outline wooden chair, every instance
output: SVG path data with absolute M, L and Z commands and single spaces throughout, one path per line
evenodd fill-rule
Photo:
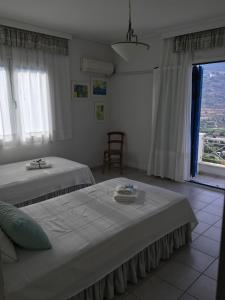
M 123 171 L 123 150 L 124 138 L 125 134 L 122 132 L 117 131 L 107 132 L 108 138 L 108 149 L 104 151 L 103 168 L 103 174 L 105 170 L 106 165 L 110 171 L 112 165 L 116 165 L 119 166 L 121 175 Z

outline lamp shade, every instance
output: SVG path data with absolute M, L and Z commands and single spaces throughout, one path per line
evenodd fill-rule
M 135 59 L 136 57 L 140 57 L 141 56 L 149 50 L 149 45 L 144 43 L 127 41 L 125 42 L 121 42 L 113 43 L 111 46 L 114 51 L 126 61 L 131 61 Z

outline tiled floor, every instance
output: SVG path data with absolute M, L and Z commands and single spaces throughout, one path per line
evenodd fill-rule
M 193 178 L 193 181 L 197 181 L 196 182 L 205 184 L 220 188 L 225 189 L 225 176 L 221 176 L 206 174 L 200 174 Z M 225 167 L 224 169 L 224 174 L 225 172 Z
M 130 285 L 126 294 L 114 298 L 117 300 L 177 300 L 175 299 L 186 300 L 196 299 L 203 300 L 212 300 L 216 299 L 216 291 L 219 249 L 222 212 L 224 197 L 223 192 L 218 190 L 211 190 L 201 186 L 191 183 L 175 183 L 171 181 L 147 176 L 144 172 L 133 169 L 125 169 L 123 176 L 132 179 L 163 187 L 178 192 L 185 194 L 194 210 L 199 221 L 199 225 L 195 229 L 193 233 L 193 240 L 191 244 L 177 251 L 169 261 L 163 262 L 157 270 L 149 274 L 145 279 L 140 281 L 137 285 Z M 97 169 L 92 171 L 97 183 L 115 177 L 122 177 L 115 169 L 102 175 L 101 169 Z

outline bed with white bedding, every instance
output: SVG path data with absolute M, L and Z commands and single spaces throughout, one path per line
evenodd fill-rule
M 95 183 L 95 181 L 91 171 L 88 166 L 66 159 L 58 157 L 48 157 L 44 158 L 53 166 L 51 168 L 31 170 L 27 170 L 26 166 L 29 161 L 24 161 L 2 165 L 0 165 L 0 190 L 1 200 L 18 206 L 22 206 L 33 203 L 38 202 L 69 192 L 88 186 Z
M 187 243 L 190 231 L 197 223 L 195 216 L 188 202 L 183 195 L 154 186 L 121 178 L 117 178 L 74 192 L 32 205 L 20 208 L 31 216 L 40 224 L 47 234 L 52 244 L 52 249 L 45 251 L 27 251 L 17 248 L 19 262 L 2 266 L 4 280 L 6 300 L 56 300 L 79 299 L 103 299 L 104 295 L 109 299 L 113 298 L 114 292 L 123 292 L 126 288 L 127 281 L 135 282 L 138 276 L 144 276 L 145 271 L 157 267 L 161 258 L 169 258 L 174 249 Z M 139 193 L 138 199 L 132 203 L 118 203 L 112 197 L 116 186 L 127 183 L 138 185 Z

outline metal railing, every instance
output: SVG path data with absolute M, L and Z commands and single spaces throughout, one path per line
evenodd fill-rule
M 225 137 L 210 137 L 208 136 L 204 133 L 200 133 L 199 138 L 199 161 L 208 162 L 215 164 L 224 165 L 225 167 Z

